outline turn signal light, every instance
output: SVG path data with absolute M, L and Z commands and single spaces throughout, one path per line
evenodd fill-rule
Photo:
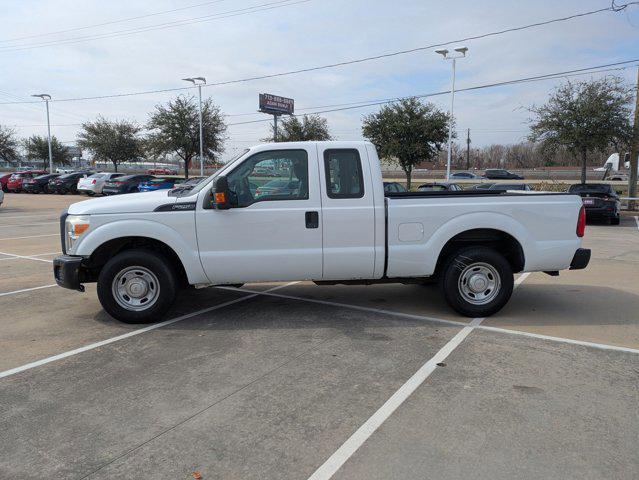
M 226 202 L 226 197 L 224 192 L 216 192 L 215 195 L 215 203 L 218 204 L 225 204 Z
M 583 237 L 585 233 L 586 221 L 586 214 L 585 207 L 582 205 L 579 212 L 577 225 L 576 229 L 576 233 L 578 237 Z
M 82 223 L 78 224 L 74 224 L 73 227 L 74 233 L 77 237 L 83 233 L 89 228 L 89 224 L 87 223 Z

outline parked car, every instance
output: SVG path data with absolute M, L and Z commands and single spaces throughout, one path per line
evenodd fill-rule
M 459 191 L 464 190 L 460 186 L 454 183 L 430 183 L 426 184 L 418 185 L 417 191 L 427 192 L 448 191 Z
M 146 173 L 152 175 L 177 175 L 178 171 L 177 169 L 164 167 L 159 167 L 157 168 L 152 168 L 147 170 Z
M 49 181 L 58 177 L 60 175 L 55 173 L 51 174 L 47 173 L 30 178 L 25 178 L 23 181 L 22 188 L 25 192 L 32 193 L 50 193 L 49 186 Z
M 75 169 L 70 167 L 57 167 L 56 169 L 56 173 L 63 174 L 75 173 Z
M 22 191 L 22 185 L 24 180 L 30 178 L 46 173 L 46 171 L 42 170 L 33 170 L 29 171 L 25 171 L 17 172 L 11 175 L 8 180 L 7 184 L 7 188 L 9 192 L 18 193 Z
M 281 196 L 289 196 L 294 192 L 298 191 L 299 187 L 299 180 L 294 179 L 292 180 L 272 180 L 261 186 L 257 187 L 254 194 L 256 198 L 263 197 L 267 197 L 271 198 Z
M 485 172 L 484 177 L 488 179 L 507 179 L 524 180 L 523 176 L 510 172 L 504 169 L 486 169 Z
M 530 185 L 522 183 L 515 184 L 501 183 L 494 183 L 496 184 L 491 184 L 488 190 L 514 190 L 527 191 L 531 191 Z
M 7 184 L 9 179 L 12 175 L 12 173 L 7 173 L 0 176 L 0 186 L 2 191 L 6 193 L 8 190 Z
M 72 173 L 64 174 L 49 181 L 48 187 L 51 193 L 65 194 L 69 193 L 76 194 L 78 193 L 77 187 L 78 181 L 82 178 L 93 174 L 95 172 L 74 172 Z
M 198 177 L 191 177 L 182 182 L 175 185 L 171 192 L 174 194 L 179 192 L 183 192 L 189 190 L 193 188 L 208 177 L 196 176 Z
M 464 172 L 455 172 L 450 175 L 451 180 L 452 179 L 461 179 L 465 180 L 472 179 L 479 179 L 482 177 L 474 173 L 466 171 L 462 171 Z
M 482 183 L 474 185 L 471 189 L 474 190 L 488 190 L 495 184 L 491 183 Z
M 607 221 L 613 225 L 620 225 L 620 219 L 621 202 L 619 197 L 612 185 L 597 183 L 592 183 L 588 184 L 572 184 L 567 192 L 581 196 L 585 210 L 587 218 L 592 219 L 602 219 Z
M 401 184 L 397 182 L 383 182 L 384 188 L 384 192 L 387 193 L 396 193 L 407 192 L 407 189 Z
M 81 193 L 85 193 L 91 196 L 102 193 L 105 182 L 109 181 L 115 178 L 121 177 L 125 174 L 120 173 L 100 172 L 79 179 L 77 185 L 77 191 Z
M 138 185 L 138 190 L 141 192 L 145 192 L 158 190 L 169 189 L 173 188 L 182 179 L 172 178 L 155 178 L 150 180 L 142 182 Z
M 586 268 L 591 251 L 580 247 L 585 230 L 585 212 L 581 199 L 571 194 L 541 193 L 503 195 L 498 192 L 441 192 L 441 199 L 425 193 L 385 197 L 379 160 L 374 145 L 369 142 L 290 142 L 283 151 L 282 144 L 262 144 L 251 149 L 191 190 L 171 196 L 165 191 L 72 203 L 61 218 L 63 255 L 53 259 L 55 281 L 63 287 L 84 292 L 84 283 L 97 282 L 97 295 L 103 307 L 112 317 L 131 323 L 158 321 L 168 311 L 183 283 L 199 286 L 273 281 L 310 280 L 325 283 L 409 283 L 435 277 L 448 304 L 460 314 L 481 319 L 500 310 L 511 296 L 515 273 Z M 276 197 L 253 195 L 248 183 L 256 165 L 276 160 L 289 166 L 293 178 L 300 186 Z
M 102 195 L 114 195 L 138 192 L 138 188 L 139 184 L 153 179 L 154 177 L 148 174 L 135 174 L 131 175 L 125 175 L 105 182 L 102 191 Z

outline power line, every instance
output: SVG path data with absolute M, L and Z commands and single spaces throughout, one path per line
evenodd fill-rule
M 312 0 L 300 0 L 296 1 L 286 0 L 279 0 L 279 1 L 257 5 L 245 8 L 198 17 L 176 21 L 162 23 L 145 27 L 138 27 L 131 29 L 73 38 L 64 40 L 57 40 L 36 44 L 14 45 L 0 47 L 0 53 L 19 51 L 45 47 L 78 43 L 93 40 L 118 37 L 182 26 L 238 16 L 281 8 L 289 6 L 308 2 Z
M 612 12 L 617 11 L 610 7 L 599 9 L 544 21 L 467 37 L 394 52 L 334 63 L 283 72 L 207 84 L 203 87 L 228 85 L 291 75 L 333 68 L 387 58 L 426 50 L 451 44 L 486 38 L 536 27 L 570 20 L 596 14 L 607 11 Z M 55 99 L 51 102 L 63 102 L 92 100 L 127 97 L 133 96 L 181 91 L 193 89 L 195 87 L 178 87 L 134 92 L 71 98 Z M 0 105 L 16 103 L 38 103 L 36 102 L 0 102 Z M 626 7 L 630 5 L 639 4 L 639 1 L 624 3 Z
M 546 80 L 613 71 L 618 71 L 638 66 L 639 59 L 629 60 L 602 65 L 527 77 L 456 89 L 457 92 L 471 91 L 510 85 Z M 386 104 L 410 98 L 425 98 L 449 94 L 450 90 L 443 91 L 377 100 L 366 101 L 310 107 L 306 107 L 298 110 L 314 110 L 328 108 L 330 109 L 309 112 L 313 114 L 327 113 L 361 108 Z M 232 123 L 227 124 L 227 126 L 272 122 L 270 118 Z M 10 125 L 14 127 L 34 127 L 43 125 Z M 51 126 L 78 126 L 83 124 L 59 124 Z M 302 116 L 302 114 L 295 114 L 294 116 Z M 330 107 L 340 107 L 338 108 L 329 108 Z M 243 114 L 233 114 L 236 115 L 245 115 Z
M 206 6 L 223 2 L 228 0 L 216 0 L 193 5 L 187 6 L 164 11 L 141 15 L 105 22 L 62 30 L 11 38 L 10 39 L 0 40 L 0 43 L 6 43 L 40 37 L 67 33 L 120 23 L 167 14 L 199 7 Z
M 457 92 L 471 91 L 508 85 L 566 77 L 625 69 L 633 67 L 638 65 L 627 65 L 623 67 L 602 70 L 603 68 L 612 66 L 621 65 L 639 62 L 639 58 L 638 59 L 620 62 L 594 67 L 584 68 L 567 71 L 522 78 L 463 88 L 456 89 Z M 438 92 L 386 99 L 367 103 L 360 103 L 356 105 L 310 112 L 313 114 L 318 114 L 355 109 L 386 104 L 410 98 L 425 98 L 449 94 L 451 90 L 447 90 Z M 232 123 L 226 124 L 229 126 L 267 122 L 271 122 L 270 118 L 250 121 Z M 323 107 L 314 107 L 318 109 Z

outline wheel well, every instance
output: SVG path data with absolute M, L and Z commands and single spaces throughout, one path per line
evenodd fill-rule
M 474 246 L 483 246 L 492 248 L 503 255 L 507 259 L 515 273 L 522 271 L 525 264 L 525 258 L 521 245 L 514 237 L 507 233 L 496 229 L 473 229 L 458 234 L 449 240 L 442 249 L 438 258 L 435 270 L 435 275 L 439 274 L 447 259 L 456 252 L 463 248 Z
M 107 241 L 96 249 L 89 258 L 86 265 L 92 277 L 96 280 L 102 267 L 106 264 L 108 260 L 124 250 L 139 249 L 151 250 L 162 255 L 170 262 L 178 276 L 181 284 L 187 285 L 188 281 L 185 269 L 179 257 L 171 247 L 164 243 L 158 240 L 146 237 L 132 237 L 123 237 Z

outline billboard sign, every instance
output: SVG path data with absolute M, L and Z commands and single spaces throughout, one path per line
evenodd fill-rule
M 279 96 L 270 94 L 259 94 L 259 111 L 264 113 L 277 115 L 284 114 L 294 114 L 294 100 L 289 98 Z

